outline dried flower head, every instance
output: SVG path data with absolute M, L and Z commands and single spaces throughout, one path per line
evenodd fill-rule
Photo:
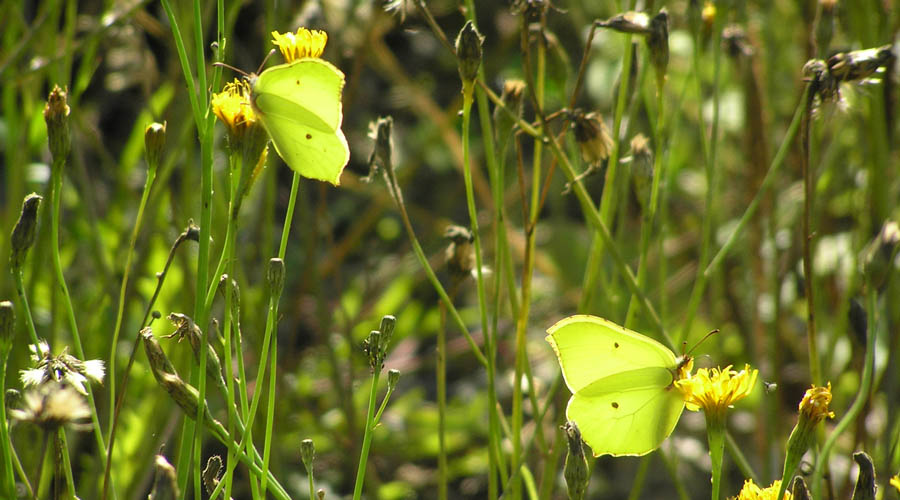
M 690 410 L 695 411 L 703 409 L 705 413 L 720 416 L 736 402 L 750 394 L 755 384 L 758 374 L 758 370 L 752 369 L 747 365 L 739 372 L 731 369 L 731 364 L 723 369 L 715 368 L 707 369 L 701 368 L 694 374 L 675 381 L 675 386 L 684 394 L 686 407 Z
M 774 481 L 772 485 L 765 488 L 761 488 L 754 483 L 752 479 L 747 479 L 739 493 L 733 500 L 775 500 L 778 492 L 781 486 L 781 481 L 779 480 Z M 787 491 L 784 495 L 783 500 L 791 500 L 791 494 Z
M 62 426 L 68 426 L 76 430 L 86 430 L 90 426 L 84 421 L 90 418 L 91 412 L 83 395 L 78 393 L 73 387 L 57 382 L 40 385 L 24 394 L 22 408 L 9 410 L 10 417 L 19 421 L 30 422 L 47 431 L 53 431 Z
M 35 368 L 20 371 L 21 379 L 25 387 L 40 386 L 52 381 L 69 385 L 82 395 L 88 395 L 84 385 L 88 381 L 102 383 L 105 372 L 103 360 L 89 360 L 83 361 L 67 353 L 67 347 L 59 356 L 53 356 L 46 341 L 41 341 L 38 345 L 31 344 L 29 347 L 31 351 L 31 359 L 35 364 Z
M 304 58 L 319 58 L 322 54 L 327 43 L 327 33 L 319 30 L 310 30 L 300 26 L 295 34 L 290 32 L 282 34 L 277 31 L 271 33 L 273 38 L 272 43 L 278 48 L 287 63 Z

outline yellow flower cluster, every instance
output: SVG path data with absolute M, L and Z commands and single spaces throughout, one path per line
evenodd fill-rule
M 766 488 L 761 488 L 755 484 L 752 480 L 747 479 L 737 497 L 733 497 L 733 500 L 775 500 L 781 485 L 781 481 L 779 480 L 774 481 L 772 485 Z M 782 500 L 791 500 L 791 493 L 786 491 Z
M 800 413 L 814 422 L 822 421 L 825 417 L 834 418 L 834 412 L 828 410 L 832 398 L 830 381 L 826 387 L 817 387 L 814 385 L 807 390 L 799 406 Z
M 256 124 L 257 118 L 250 102 L 250 87 L 246 81 L 235 79 L 233 82 L 226 84 L 222 92 L 213 94 L 211 101 L 213 112 L 226 126 L 230 135 L 235 138 L 241 138 L 250 127 Z
M 890 480 L 890 485 L 894 487 L 899 493 L 900 491 L 900 474 L 893 476 Z
M 296 60 L 304 58 L 316 58 L 320 57 L 324 50 L 327 40 L 327 33 L 319 30 L 311 30 L 301 27 L 294 33 L 289 32 L 282 34 L 277 31 L 272 32 L 273 40 L 273 44 L 278 47 L 286 62 L 290 63 Z
M 749 395 L 756 382 L 758 370 L 752 369 L 747 365 L 739 372 L 732 370 L 730 365 L 723 369 L 713 368 L 709 369 L 701 368 L 696 373 L 685 378 L 675 381 L 675 385 L 684 395 L 686 407 L 690 410 L 696 411 L 702 408 L 707 414 L 723 414 L 726 408 L 731 406 L 737 401 Z

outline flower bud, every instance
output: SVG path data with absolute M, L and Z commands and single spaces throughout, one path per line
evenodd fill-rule
M 628 159 L 631 165 L 631 171 L 635 193 L 642 207 L 646 210 L 651 196 L 652 182 L 654 172 L 653 163 L 653 151 L 648 147 L 649 140 L 643 135 L 639 133 L 631 140 L 631 154 Z
M 380 371 L 383 366 L 384 354 L 381 345 L 382 335 L 380 331 L 374 330 L 369 333 L 367 338 L 364 342 L 364 350 L 367 356 L 371 372 L 375 373 L 376 370 Z
M 524 92 L 526 88 L 526 84 L 523 80 L 514 79 L 505 81 L 501 95 L 501 100 L 505 108 L 511 112 L 516 118 L 521 118 L 522 114 Z M 503 109 L 498 105 L 494 111 L 493 117 L 497 134 L 507 134 L 515 123 L 512 117 Z
M 382 319 L 380 326 L 380 331 L 382 334 L 382 339 L 383 347 L 386 348 L 388 341 L 389 343 L 393 334 L 396 323 L 396 318 L 392 315 L 385 315 Z
M 325 490 L 320 488 L 316 493 L 318 500 L 324 500 L 326 494 Z
M 658 91 L 661 91 L 666 79 L 667 67 L 669 59 L 668 28 L 668 17 L 666 9 L 662 8 L 650 21 L 650 32 L 646 40 L 653 66 L 655 71 Z
M 597 166 L 609 157 L 613 145 L 613 141 L 600 113 L 594 112 L 585 114 L 579 110 L 575 111 L 573 125 L 576 142 L 580 148 L 583 160 L 590 166 Z
M 276 302 L 280 299 L 284 285 L 285 266 L 283 260 L 279 258 L 270 258 L 266 271 L 266 277 L 269 296 L 272 300 Z
M 827 417 L 832 419 L 835 414 L 828 409 L 832 398 L 830 381 L 825 388 L 813 386 L 807 390 L 799 406 L 799 416 L 798 421 L 789 437 L 786 453 L 782 479 L 784 489 L 790 481 L 797 469 L 803 456 L 815 440 L 815 431 L 817 424 Z
M 564 469 L 564 475 L 567 485 L 570 500 L 582 500 L 585 496 L 589 483 L 590 478 L 588 466 L 583 447 L 583 440 L 580 431 L 574 421 L 568 421 L 562 427 L 566 435 L 568 442 L 568 449 Z
M 161 455 L 157 455 L 155 458 L 154 470 L 155 468 L 153 486 L 148 500 L 175 500 L 180 498 L 180 494 L 177 482 L 176 472 L 173 466 Z
M 44 109 L 44 116 L 47 128 L 49 148 L 54 160 L 54 166 L 61 165 L 66 159 L 70 150 L 70 134 L 68 120 L 70 109 L 67 103 L 67 91 L 55 85 L 48 98 L 47 103 Z
M 456 52 L 458 60 L 458 67 L 460 76 L 464 86 L 471 86 L 477 77 L 479 68 L 482 60 L 482 49 L 483 37 L 478 31 L 471 19 L 464 26 L 459 33 L 456 42 Z
M 449 272 L 455 282 L 460 281 L 471 275 L 471 271 L 475 268 L 476 262 L 473 243 L 475 238 L 468 229 L 462 226 L 452 225 L 445 230 L 444 236 L 450 240 L 450 242 L 445 251 L 445 261 Z
M 166 122 L 162 123 L 154 122 L 147 126 L 144 137 L 145 141 L 145 155 L 148 166 L 150 170 L 155 170 L 159 165 L 165 145 L 166 137 Z
M 707 0 L 704 4 L 700 15 L 702 23 L 701 38 L 701 44 L 705 47 L 710 39 L 714 28 L 717 11 L 715 4 L 712 2 Z
M 25 196 L 20 216 L 13 230 L 11 237 L 11 243 L 10 266 L 13 271 L 20 269 L 26 258 L 28 252 L 33 245 L 36 237 L 37 217 L 38 210 L 42 197 L 34 193 Z
M 301 458 L 304 465 L 308 474 L 312 474 L 313 467 L 313 463 L 315 458 L 315 448 L 314 443 L 312 439 L 304 439 L 301 443 L 300 449 L 301 453 Z
M 15 331 L 15 317 L 13 304 L 9 301 L 2 301 L 0 304 L 0 357 L 6 357 L 11 349 Z

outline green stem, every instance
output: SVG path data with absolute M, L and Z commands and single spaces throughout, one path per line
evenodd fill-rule
M 804 187 L 804 207 L 802 229 L 804 288 L 807 301 L 807 333 L 810 376 L 813 384 L 821 386 L 821 375 L 819 363 L 815 316 L 814 283 L 812 245 L 813 232 L 812 225 L 812 219 L 814 188 L 810 163 L 810 130 L 812 123 L 812 114 L 815 92 L 809 92 L 805 100 L 803 123 L 801 134 L 801 163 Z
M 10 498 L 15 498 L 15 482 L 12 461 L 12 445 L 9 436 L 9 431 L 6 418 L 5 377 L 7 367 L 9 351 L 0 354 L 0 392 L 0 403 L 5 411 L 0 411 L 0 452 L 2 452 L 3 481 L 0 484 L 0 490 Z
M 707 412 L 706 416 L 707 430 L 709 446 L 709 453 L 711 460 L 711 500 L 719 500 L 720 493 L 725 442 L 725 427 L 724 415 L 719 415 Z
M 378 383 L 380 376 L 380 370 L 375 370 L 372 377 L 372 382 L 370 392 L 363 442 L 358 467 L 353 496 L 353 500 L 360 500 L 362 495 L 363 483 L 366 469 L 367 459 L 371 445 L 372 437 L 374 430 L 374 425 L 373 425 L 376 401 Z
M 438 407 L 438 442 L 439 446 L 438 457 L 438 500 L 446 500 L 448 476 L 447 471 L 447 460 L 445 439 L 446 421 L 446 308 L 443 303 L 439 303 L 440 321 L 437 334 L 436 384 L 436 395 Z
M 24 281 L 22 269 L 18 268 L 19 269 L 12 269 L 13 278 L 14 278 L 17 296 L 24 313 L 24 317 L 27 330 L 29 334 L 31 343 L 35 345 L 38 345 L 40 341 L 37 335 L 35 326 L 24 286 Z
M 60 426 L 57 430 L 58 459 L 61 460 L 57 467 L 61 468 L 65 478 L 67 491 L 70 499 L 77 499 L 71 464 L 64 427 Z
M 51 256 L 58 286 L 63 296 L 63 300 L 70 329 L 75 352 L 77 357 L 82 360 L 86 360 L 75 317 L 74 309 L 63 273 L 59 252 L 59 236 L 60 202 L 62 186 L 62 173 L 66 162 L 65 158 L 54 158 L 51 170 Z M 91 384 L 85 384 L 89 406 L 91 410 L 91 421 L 97 445 L 99 450 L 105 450 L 106 448 L 100 426 Z M 100 453 L 102 467 L 106 466 L 106 453 Z

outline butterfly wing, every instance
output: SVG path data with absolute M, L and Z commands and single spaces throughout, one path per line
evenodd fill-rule
M 558 358 L 566 384 L 573 393 L 567 408 L 567 418 L 576 422 L 581 430 L 584 439 L 591 447 L 595 455 L 643 455 L 657 448 L 673 430 L 683 410 L 684 402 L 680 393 L 671 386 L 677 367 L 677 361 L 672 351 L 654 340 L 599 317 L 584 315 L 576 315 L 562 320 L 548 329 L 547 341 L 551 344 Z
M 349 149 L 344 135 L 340 127 L 342 119 L 341 93 L 344 83 L 344 75 L 327 61 L 309 58 L 273 67 L 263 72 L 253 83 L 253 105 L 271 138 L 277 152 L 291 168 L 306 177 L 323 180 L 338 185 L 341 172 L 349 160 Z
M 596 381 L 573 394 L 568 404 L 566 414 L 568 419 L 576 422 L 581 430 L 584 440 L 591 448 L 595 456 L 607 454 L 615 456 L 640 456 L 657 449 L 672 432 L 679 419 L 684 407 L 684 400 L 678 390 L 671 386 L 672 374 L 667 368 L 649 367 L 619 373 Z

